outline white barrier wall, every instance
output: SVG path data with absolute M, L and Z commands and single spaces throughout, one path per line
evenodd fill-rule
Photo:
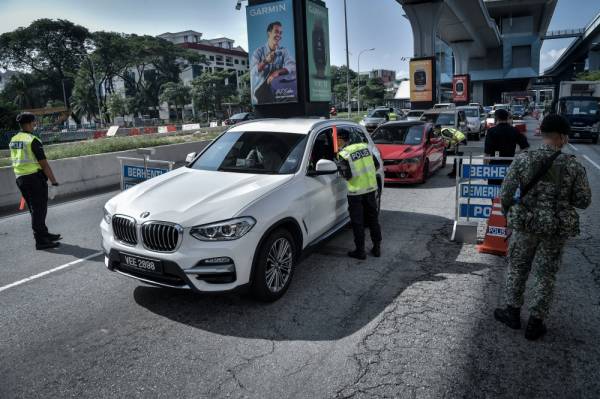
M 56 160 L 49 161 L 55 175 L 60 184 L 57 194 L 57 198 L 76 195 L 112 187 L 118 188 L 120 181 L 120 164 L 116 157 L 121 156 L 143 158 L 134 150 L 124 151 Z M 183 163 L 188 153 L 201 151 L 210 141 L 200 141 L 202 142 L 182 143 L 155 147 L 156 153 L 150 159 L 173 161 L 177 163 Z M 12 167 L 0 167 L 0 209 L 13 207 L 16 211 L 20 198 L 20 193 L 16 184 Z

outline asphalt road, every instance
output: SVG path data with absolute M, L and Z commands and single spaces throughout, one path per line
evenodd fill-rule
M 150 287 L 106 270 L 99 252 L 99 224 L 107 194 L 55 206 L 49 210 L 48 226 L 66 236 L 60 250 L 44 252 L 33 251 L 28 215 L 14 215 L 0 220 L 0 398 L 125 397 L 129 398 L 182 397 L 207 398 L 234 397 L 263 398 L 347 398 L 405 397 L 410 398 L 468 397 L 587 398 L 600 396 L 598 373 L 600 362 L 600 250 L 597 244 L 599 215 L 596 204 L 600 189 L 600 147 L 582 143 L 569 148 L 585 163 L 595 196 L 593 205 L 582 214 L 583 235 L 569 243 L 559 277 L 555 305 L 548 321 L 549 333 L 541 342 L 526 342 L 521 331 L 508 330 L 493 320 L 492 311 L 502 300 L 505 259 L 477 253 L 474 246 L 449 242 L 453 213 L 454 181 L 445 176 L 448 170 L 438 171 L 426 184 L 385 189 L 381 217 L 384 233 L 383 257 L 358 263 L 343 256 L 352 244 L 350 230 L 345 230 L 301 262 L 287 296 L 272 304 L 258 303 L 242 295 L 200 296 L 185 292 Z M 27 281 L 23 280 L 47 271 L 51 273 Z

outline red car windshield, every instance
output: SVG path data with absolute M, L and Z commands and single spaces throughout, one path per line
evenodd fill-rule
M 386 144 L 409 145 L 420 145 L 423 140 L 423 133 L 424 127 L 423 125 L 403 126 L 396 126 L 393 125 L 389 126 L 381 126 L 372 134 L 372 138 L 375 144 Z

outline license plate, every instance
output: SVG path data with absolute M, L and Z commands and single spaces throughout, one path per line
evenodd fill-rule
M 139 271 L 157 274 L 163 274 L 163 266 L 161 261 L 150 259 L 140 257 L 126 254 L 120 254 L 121 265 L 127 268 L 133 269 Z

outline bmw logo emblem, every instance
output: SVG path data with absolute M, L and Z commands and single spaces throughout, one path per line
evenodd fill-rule
M 140 218 L 146 218 L 151 214 L 148 212 L 144 212 L 140 214 Z

